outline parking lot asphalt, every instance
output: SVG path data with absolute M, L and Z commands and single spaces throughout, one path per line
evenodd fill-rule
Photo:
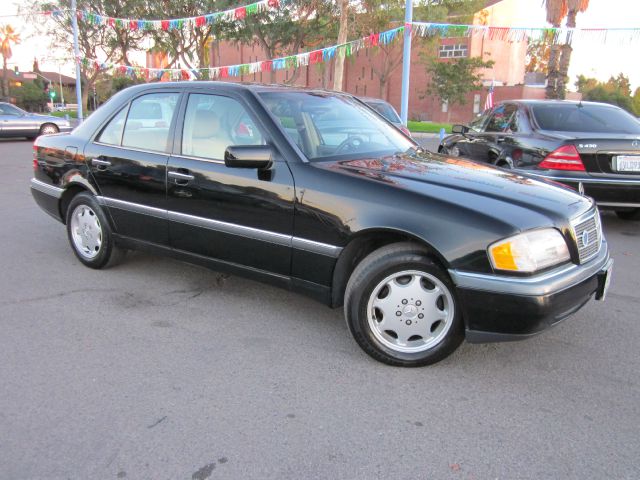
M 417 369 L 392 368 L 376 362 L 364 354 L 350 337 L 341 313 L 291 292 L 143 253 L 131 253 L 122 265 L 98 272 L 80 265 L 68 246 L 64 227 L 39 210 L 30 196 L 31 144 L 25 141 L 0 141 L 0 274 L 0 479 L 462 479 L 639 479 L 640 425 L 640 223 L 624 222 L 607 212 L 602 219 L 616 264 L 608 301 L 589 303 L 582 311 L 546 333 L 523 342 L 485 345 L 464 344 L 455 354 L 435 366 Z

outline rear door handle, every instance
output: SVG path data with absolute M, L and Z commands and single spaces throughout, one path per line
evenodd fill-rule
M 106 160 L 104 160 L 99 157 L 97 158 L 93 158 L 91 161 L 92 165 L 96 166 L 98 169 L 102 169 L 103 170 L 110 166 L 111 166 L 111 162 Z
M 497 137 L 496 139 L 497 143 L 503 143 L 505 141 L 505 137 Z
M 188 173 L 184 173 L 173 171 L 168 171 L 168 177 L 173 179 L 174 183 L 178 185 L 186 185 L 190 182 L 194 180 L 194 176 Z

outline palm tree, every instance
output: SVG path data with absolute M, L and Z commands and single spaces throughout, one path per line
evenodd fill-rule
M 569 33 L 565 42 L 561 48 L 561 54 L 559 62 L 559 69 L 558 73 L 559 77 L 558 88 L 558 92 L 562 98 L 564 98 L 566 87 L 566 83 L 568 79 L 568 73 L 572 51 L 571 40 L 571 33 Z M 589 5 L 589 0 L 566 0 L 568 9 L 566 25 L 569 28 L 576 28 L 576 18 L 578 13 L 582 13 L 586 11 Z
M 3 70 L 2 93 L 4 97 L 8 97 L 9 93 L 9 86 L 7 62 L 12 56 L 12 45 L 20 44 L 20 35 L 14 30 L 12 26 L 7 24 L 0 26 L 0 53 L 3 58 Z
M 550 52 L 547 75 L 546 98 L 554 99 L 559 97 L 558 91 L 559 83 L 559 70 L 560 46 L 552 41 Z M 555 28 L 560 28 L 562 21 L 566 16 L 568 12 L 567 0 L 544 0 L 546 11 L 546 20 Z

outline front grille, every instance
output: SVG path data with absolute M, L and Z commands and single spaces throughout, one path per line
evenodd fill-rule
M 572 226 L 575 240 L 578 248 L 580 264 L 584 263 L 595 256 L 599 252 L 602 238 L 600 218 L 597 209 L 580 217 L 572 222 Z

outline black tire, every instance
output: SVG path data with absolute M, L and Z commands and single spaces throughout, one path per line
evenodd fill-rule
M 407 242 L 394 244 L 383 247 L 368 255 L 356 268 L 350 278 L 346 287 L 344 309 L 347 325 L 355 340 L 366 353 L 376 360 L 393 366 L 416 367 L 433 364 L 445 358 L 456 350 L 464 338 L 464 326 L 461 312 L 455 294 L 455 290 L 447 273 L 432 259 L 424 248 L 417 244 Z M 452 309 L 452 316 L 448 329 L 436 343 L 425 350 L 414 352 L 399 351 L 384 343 L 380 333 L 375 333 L 370 324 L 368 312 L 369 302 L 375 290 L 380 288 L 380 284 L 392 275 L 407 271 L 421 272 L 438 280 L 443 288 L 448 291 L 447 302 L 449 304 L 447 310 Z M 399 319 L 399 327 L 403 329 L 404 313 Z M 414 307 L 410 303 L 407 307 Z M 436 302 L 441 302 L 439 297 Z
M 115 265 L 124 257 L 125 251 L 115 245 L 109 221 L 94 196 L 86 192 L 81 192 L 74 197 L 69 204 L 66 214 L 66 225 L 69 242 L 76 257 L 85 265 L 90 268 L 99 269 Z M 89 244 L 92 248 L 80 249 L 82 227 L 78 225 L 79 219 L 75 223 L 73 219 L 74 214 L 80 215 L 82 212 L 82 218 L 86 218 L 93 224 L 98 226 L 92 231 L 88 232 Z M 99 237 L 99 242 L 94 240 Z
M 640 208 L 633 208 L 635 209 L 623 210 L 616 210 L 615 212 L 617 216 L 621 219 L 626 220 L 640 220 Z
M 59 133 L 59 129 L 56 124 L 50 123 L 46 123 L 42 125 L 41 126 L 39 130 L 39 135 L 52 134 Z

